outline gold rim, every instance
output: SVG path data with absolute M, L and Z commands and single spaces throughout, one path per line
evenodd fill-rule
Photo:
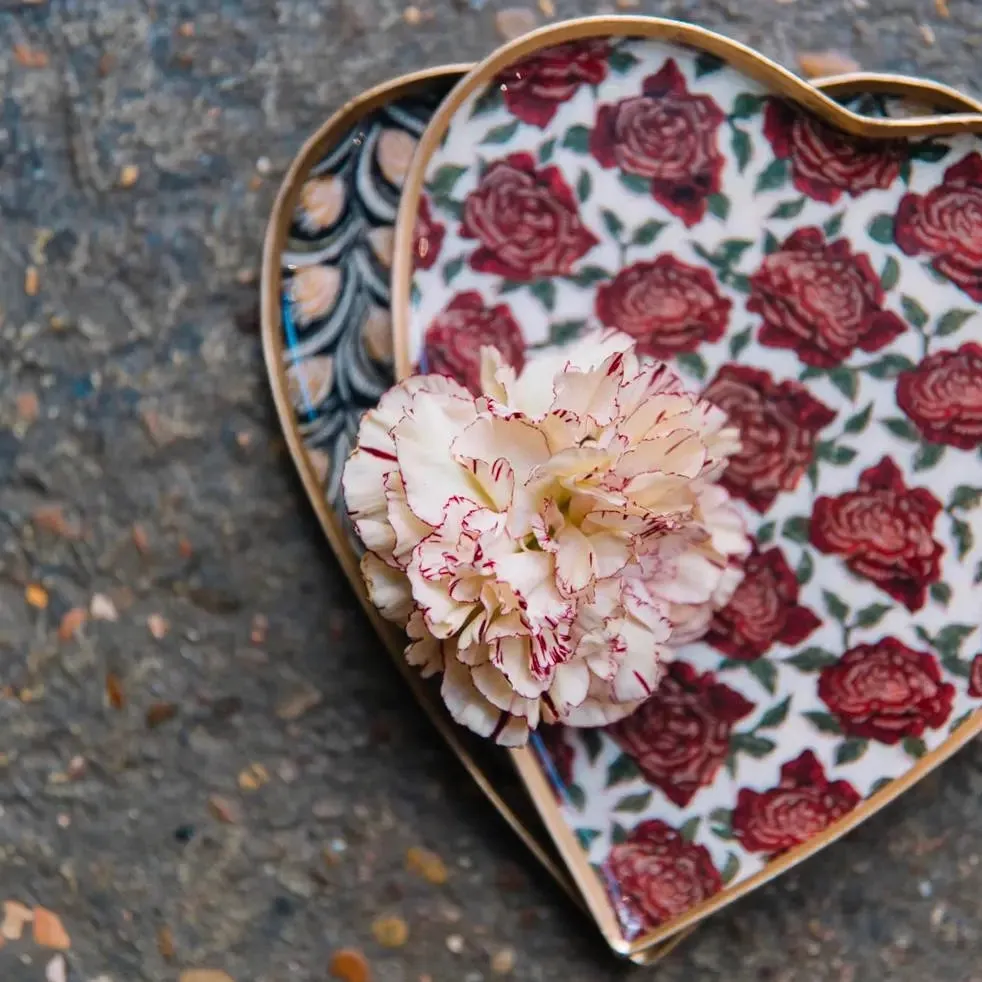
M 392 277 L 392 315 L 397 379 L 411 375 L 408 328 L 413 225 L 428 164 L 463 101 L 512 62 L 555 44 L 598 35 L 644 37 L 680 43 L 717 55 L 779 94 L 792 99 L 845 131 L 874 140 L 982 131 L 982 103 L 938 83 L 892 75 L 852 73 L 808 83 L 750 48 L 702 28 L 660 18 L 592 17 L 543 28 L 503 46 L 469 72 L 440 105 L 421 138 L 404 185 L 397 219 Z M 565 820 L 532 750 L 524 747 L 510 752 L 533 800 L 571 874 L 612 949 L 633 958 L 672 935 L 695 924 L 824 848 L 877 812 L 962 747 L 982 729 L 982 710 L 954 736 L 826 831 L 769 863 L 766 868 L 632 942 L 624 940 L 606 889 Z M 831 96 L 861 91 L 866 84 L 876 91 L 907 96 L 926 104 L 959 111 L 945 115 L 883 120 L 862 116 L 836 103 Z
M 415 88 L 439 78 L 462 77 L 471 65 L 451 65 L 405 75 L 381 84 L 352 99 L 326 121 L 302 146 L 285 176 L 276 197 L 264 241 L 261 281 L 261 332 L 264 360 L 276 411 L 284 437 L 308 499 L 340 565 L 373 626 L 423 710 L 483 793 L 544 869 L 583 911 L 588 910 L 570 877 L 554 861 L 499 794 L 458 737 L 458 728 L 441 713 L 403 657 L 404 640 L 391 624 L 382 620 L 364 592 L 358 561 L 326 500 L 301 437 L 288 395 L 284 363 L 280 302 L 282 279 L 280 262 L 290 223 L 305 177 L 333 143 L 358 119 Z M 649 966 L 669 954 L 694 928 L 679 931 L 655 950 L 632 959 Z

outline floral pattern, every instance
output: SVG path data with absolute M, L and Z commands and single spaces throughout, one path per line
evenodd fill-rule
M 933 268 L 960 288 L 974 301 L 982 301 L 982 154 L 973 151 L 945 171 L 943 181 L 925 195 L 910 193 L 904 196 L 897 211 L 894 232 L 897 245 L 908 255 L 915 256 L 925 253 L 930 255 Z
M 753 704 L 709 673 L 701 674 L 686 662 L 674 661 L 653 696 L 634 714 L 608 728 L 608 732 L 635 762 L 646 780 L 660 788 L 671 801 L 680 806 L 688 805 L 699 789 L 710 784 L 725 761 L 734 725 L 753 712 Z
M 488 308 L 477 291 L 469 291 L 455 296 L 447 307 L 428 327 L 423 356 L 426 372 L 447 375 L 461 381 L 473 394 L 480 394 L 480 356 L 482 346 L 489 345 L 497 348 L 512 367 L 521 371 L 525 362 L 525 343 L 520 329 L 507 305 L 502 303 Z
M 706 637 L 707 642 L 737 661 L 750 661 L 761 658 L 776 643 L 792 646 L 801 645 L 822 623 L 813 611 L 799 603 L 799 582 L 780 549 L 775 547 L 764 552 L 754 551 L 744 566 L 744 578 L 727 606 L 716 614 Z
M 744 500 L 758 512 L 765 514 L 782 491 L 794 491 L 813 460 L 819 433 L 836 419 L 836 412 L 812 395 L 805 386 L 793 380 L 776 381 L 767 371 L 743 365 L 727 364 L 721 368 L 704 392 L 705 398 L 720 407 L 741 430 L 742 450 L 730 460 L 722 482 L 730 493 Z
M 897 404 L 912 421 L 923 438 L 929 442 L 969 450 L 982 445 L 982 345 L 969 341 L 956 350 L 939 351 L 927 357 L 918 366 L 899 375 L 896 392 Z
M 982 638 L 977 599 L 982 577 L 982 489 L 976 384 L 981 321 L 971 271 L 982 271 L 982 248 L 973 245 L 976 135 L 869 144 L 841 135 L 716 59 L 671 43 L 612 38 L 603 80 L 575 85 L 543 127 L 520 116 L 494 86 L 466 97 L 423 179 L 435 219 L 447 227 L 439 260 L 413 275 L 409 349 L 418 359 L 429 326 L 461 292 L 477 291 L 488 308 L 507 305 L 530 351 L 574 342 L 599 322 L 632 334 L 647 353 L 663 358 L 739 423 L 743 448 L 723 477 L 757 543 L 743 588 L 734 583 L 706 641 L 688 644 L 651 703 L 610 730 L 572 729 L 537 746 L 547 772 L 569 776 L 557 799 L 561 815 L 608 886 L 626 939 L 638 940 L 708 891 L 695 870 L 715 869 L 723 891 L 760 872 L 788 850 L 807 852 L 812 834 L 828 842 L 889 796 L 889 785 L 929 755 L 944 756 L 982 721 Z M 557 217 L 519 231 L 534 257 L 529 273 L 515 261 L 483 269 L 485 242 L 465 229 L 467 204 L 494 166 L 525 154 L 522 173 L 545 195 L 554 169 L 568 192 L 563 210 L 596 240 L 569 262 L 554 263 Z M 665 897 L 691 899 L 657 909 L 651 898 L 669 856 L 678 851 L 685 873 L 664 886 Z M 856 111 L 897 113 L 899 102 L 859 98 Z M 537 272 L 538 256 L 562 271 Z M 487 241 L 504 241 L 502 220 Z M 950 232 L 965 230 L 964 249 Z
M 747 851 L 774 856 L 807 841 L 856 807 L 862 796 L 845 780 L 829 781 L 821 763 L 812 751 L 805 751 L 800 757 L 782 766 L 780 783 L 776 788 L 763 792 L 742 788 L 739 792 L 733 816 L 733 830 L 741 844 Z
M 900 175 L 903 157 L 903 145 L 866 141 L 842 132 L 780 99 L 770 99 L 765 108 L 763 130 L 777 159 L 789 159 L 793 185 L 810 198 L 831 204 L 837 203 L 843 194 L 857 197 L 871 190 L 890 188 Z
M 941 727 L 950 717 L 955 690 L 952 684 L 943 681 L 937 659 L 928 652 L 912 650 L 894 637 L 885 637 L 876 643 L 859 645 L 846 652 L 838 662 L 822 671 L 817 691 L 847 734 L 893 745 L 906 737 L 920 737 L 927 728 Z
M 884 291 L 867 255 L 853 252 L 849 242 L 843 238 L 827 243 L 822 229 L 809 227 L 796 230 L 762 264 L 750 278 L 751 291 L 747 309 L 762 316 L 764 322 L 759 338 L 762 345 L 792 349 L 807 365 L 828 368 L 841 364 L 857 347 L 870 352 L 880 350 L 904 332 L 905 324 L 896 313 L 883 309 Z
M 927 489 L 906 487 L 900 468 L 886 456 L 880 463 L 861 473 L 858 489 L 833 498 L 822 496 L 816 500 L 811 523 L 811 541 L 820 551 L 842 556 L 851 572 L 871 580 L 913 612 L 924 606 L 929 585 L 939 580 L 944 547 L 932 537 L 935 521 L 943 506 Z
M 470 255 L 470 264 L 476 271 L 500 275 L 515 281 L 528 281 L 551 275 L 571 273 L 574 264 L 599 241 L 581 222 L 576 199 L 557 167 L 536 168 L 534 157 L 527 154 L 514 154 L 490 165 L 477 188 L 465 199 L 462 237 L 477 239 L 482 245 Z
M 570 100 L 583 84 L 598 85 L 606 78 L 611 45 L 606 39 L 584 39 L 555 46 L 511 66 L 498 76 L 496 83 L 504 93 L 504 100 L 510 112 L 525 123 L 542 128 L 549 124 L 562 104 Z
M 719 192 L 724 159 L 718 149 L 718 131 L 726 116 L 710 96 L 692 94 L 676 62 L 670 58 L 658 72 L 643 80 L 641 94 L 599 107 L 590 139 L 590 151 L 603 168 L 617 168 L 624 174 L 649 181 L 652 196 L 688 227 L 702 219 L 707 210 L 709 196 Z
M 618 884 L 615 900 L 623 919 L 632 925 L 635 932 L 656 927 L 718 893 L 723 885 L 721 877 L 705 847 L 688 841 L 676 830 L 660 820 L 650 820 L 641 823 L 620 843 L 613 846 L 604 866 L 612 881 Z
M 640 261 L 623 270 L 609 283 L 602 284 L 597 291 L 596 316 L 606 326 L 616 328 L 637 339 L 639 352 L 663 359 L 682 352 L 695 351 L 701 343 L 718 341 L 724 333 L 732 303 L 719 293 L 714 276 L 708 269 L 689 265 L 670 254 L 662 254 L 652 261 Z

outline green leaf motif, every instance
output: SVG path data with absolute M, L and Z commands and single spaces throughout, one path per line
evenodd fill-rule
M 937 465 L 944 455 L 946 449 L 944 445 L 923 443 L 915 455 L 913 462 L 913 469 L 918 472 L 931 469 Z
M 739 93 L 734 101 L 733 107 L 729 117 L 732 119 L 746 119 L 758 113 L 766 101 L 766 97 L 751 93 Z
M 774 664 L 770 661 L 766 659 L 760 659 L 749 663 L 748 670 L 769 693 L 774 694 L 776 690 L 777 670 Z
M 601 213 L 601 217 L 608 232 L 614 239 L 619 241 L 624 229 L 623 223 L 619 216 L 614 212 L 608 209 L 603 209 Z
M 516 118 L 513 122 L 499 125 L 488 131 L 480 142 L 480 145 L 498 145 L 507 143 L 511 141 L 518 129 L 519 122 Z
M 955 720 L 951 725 L 948 733 L 953 734 L 974 716 L 975 710 L 969 710 Z
M 589 199 L 592 189 L 592 179 L 588 171 L 584 170 L 578 179 L 576 189 L 579 202 L 585 202 Z
M 767 728 L 771 728 L 782 725 L 787 718 L 791 702 L 791 696 L 787 696 L 785 699 L 765 712 L 757 725 L 757 729 Z
M 803 551 L 802 555 L 796 570 L 796 578 L 801 586 L 805 586 L 811 581 L 814 570 L 814 562 L 809 552 Z
M 601 736 L 598 730 L 591 728 L 580 728 L 579 733 L 580 738 L 586 752 L 587 757 L 590 763 L 595 764 L 602 750 L 603 744 Z
M 947 583 L 939 582 L 930 585 L 929 590 L 930 596 L 933 601 L 947 607 L 951 599 L 952 591 L 950 586 Z
M 865 371 L 874 378 L 880 379 L 897 377 L 901 372 L 912 369 L 916 366 L 913 361 L 905 356 L 897 354 L 889 354 L 866 366 Z
M 621 172 L 618 176 L 619 181 L 626 189 L 635 194 L 644 195 L 650 194 L 650 181 L 637 175 Z
M 786 184 L 788 173 L 788 163 L 786 159 L 776 158 L 767 165 L 758 177 L 755 187 L 754 194 L 776 190 Z
M 935 332 L 936 336 L 941 337 L 946 337 L 958 331 L 970 318 L 974 316 L 974 311 L 962 309 L 951 309 L 944 314 L 939 320 Z
M 860 628 L 870 628 L 876 626 L 893 607 L 888 604 L 882 604 L 874 603 L 858 611 L 854 621 L 854 626 Z
M 465 257 L 462 256 L 449 261 L 444 265 L 442 274 L 444 283 L 449 286 L 455 278 L 459 275 L 465 264 Z
M 612 51 L 607 58 L 607 63 L 613 72 L 621 75 L 625 74 L 638 63 L 638 59 L 632 54 L 621 47 Z
M 982 488 L 965 485 L 959 485 L 954 490 L 950 499 L 948 508 L 953 509 L 972 509 L 978 506 L 982 501 Z
M 832 665 L 836 664 L 838 660 L 837 656 L 830 652 L 814 645 L 784 660 L 801 672 L 817 672 Z
M 725 195 L 717 193 L 709 196 L 707 200 L 707 205 L 709 213 L 723 221 L 727 220 L 730 210 L 730 201 Z
M 873 218 L 867 227 L 867 233 L 872 240 L 880 244 L 893 244 L 894 240 L 894 221 L 892 216 L 888 214 L 879 214 Z
M 850 369 L 841 366 L 833 369 L 828 373 L 828 377 L 831 383 L 843 394 L 851 401 L 854 401 L 858 391 L 858 374 Z
M 724 62 L 717 57 L 705 52 L 701 52 L 697 57 L 695 63 L 695 75 L 697 78 L 717 72 L 724 66 Z
M 974 545 L 974 534 L 971 526 L 966 522 L 960 519 L 953 519 L 951 528 L 953 537 L 957 547 L 957 555 L 959 560 L 964 559 L 972 549 Z
M 870 798 L 887 787 L 892 783 L 893 779 L 888 777 L 884 777 L 877 780 L 871 787 L 867 797 Z
M 694 841 L 701 821 L 701 817 L 697 816 L 688 820 L 680 827 L 679 832 L 682 838 L 690 842 Z
M 632 237 L 632 245 L 643 246 L 651 245 L 662 231 L 666 227 L 667 223 L 652 220 L 643 224 L 636 229 Z
M 868 741 L 864 739 L 854 738 L 849 738 L 842 742 L 837 748 L 835 758 L 835 763 L 840 766 L 855 762 L 863 757 L 868 748 Z
M 982 582 L 982 559 L 980 559 L 975 569 L 973 577 L 973 584 L 977 585 Z
M 597 830 L 593 829 L 584 828 L 575 830 L 575 834 L 581 846 L 586 851 L 588 852 L 594 840 L 602 834 Z
M 530 285 L 529 290 L 542 304 L 549 313 L 554 309 L 556 297 L 556 285 L 550 280 L 540 280 Z
M 919 302 L 915 299 L 907 295 L 903 295 L 900 300 L 901 306 L 905 317 L 912 326 L 919 329 L 924 327 L 928 322 L 929 316 Z
M 615 822 L 611 827 L 611 842 L 615 845 L 625 842 L 628 838 L 628 833 L 626 829 L 618 823 Z
M 651 803 L 652 797 L 652 791 L 642 792 L 628 795 L 619 800 L 614 806 L 615 811 L 638 813 L 645 811 Z
M 447 195 L 433 195 L 431 199 L 435 209 L 440 212 L 448 214 L 457 220 L 463 219 L 464 207 L 463 202 L 456 201 Z
M 762 524 L 758 529 L 755 538 L 759 544 L 764 545 L 769 543 L 773 540 L 775 529 L 775 523 L 771 521 Z
M 757 760 L 769 755 L 776 748 L 776 743 L 772 740 L 749 733 L 737 733 L 732 735 L 730 745 L 731 750 L 738 753 L 745 753 Z
M 727 859 L 720 873 L 721 878 L 724 884 L 729 884 L 734 881 L 738 874 L 740 867 L 740 863 L 735 853 L 731 852 L 727 854 Z
M 637 779 L 641 776 L 639 769 L 631 757 L 622 753 L 608 767 L 605 784 L 607 788 L 620 783 Z
M 823 229 L 826 235 L 827 239 L 833 239 L 840 233 L 844 217 L 843 212 L 833 216 L 823 224 Z
M 538 155 L 539 161 L 542 163 L 547 163 L 552 159 L 555 149 L 556 141 L 554 138 L 548 140 L 539 148 Z
M 928 751 L 924 740 L 918 737 L 908 737 L 904 739 L 902 744 L 905 751 L 912 757 L 919 760 Z
M 432 196 L 436 197 L 449 195 L 459 179 L 467 170 L 467 168 L 450 165 L 445 165 L 437 171 L 427 185 L 427 189 Z
M 736 359 L 749 344 L 752 337 L 752 328 L 747 328 L 742 331 L 732 336 L 729 345 L 729 350 L 731 359 Z
M 590 131 L 588 127 L 580 125 L 573 125 L 566 133 L 563 139 L 562 146 L 575 152 L 584 154 L 589 151 L 590 137 Z
M 688 352 L 684 352 L 676 355 L 676 362 L 685 374 L 691 375 L 701 381 L 705 379 L 707 372 L 707 368 L 703 359 L 698 353 Z
M 739 173 L 743 174 L 752 155 L 752 145 L 749 133 L 735 126 L 732 128 L 731 143 L 731 149 L 736 160 Z
M 884 291 L 889 291 L 898 283 L 900 276 L 900 266 L 896 259 L 890 256 L 886 260 L 881 275 L 881 286 Z
M 773 233 L 769 230 L 765 230 L 764 236 L 763 251 L 765 255 L 770 255 L 777 251 L 780 247 L 779 241 Z
M 816 711 L 811 711 L 803 714 L 820 732 L 828 734 L 840 735 L 842 731 L 838 720 L 830 714 Z
M 804 208 L 806 201 L 804 197 L 791 200 L 778 204 L 768 217 L 772 219 L 788 219 L 797 217 Z
M 941 630 L 931 643 L 943 656 L 959 656 L 964 641 L 974 633 L 976 628 L 970 625 L 954 624 L 945 627 Z
M 575 783 L 567 786 L 562 790 L 567 801 L 572 807 L 578 811 L 582 811 L 586 803 L 586 797 L 585 793 L 581 787 Z
M 809 539 L 810 523 L 807 517 L 794 516 L 786 520 L 782 528 L 781 533 L 783 537 L 799 544 L 806 543 Z
M 844 432 L 850 434 L 857 434 L 863 432 L 867 427 L 871 419 L 873 408 L 873 404 L 871 401 L 865 408 L 852 416 L 844 423 Z
M 956 656 L 947 655 L 941 657 L 941 662 L 943 666 L 948 673 L 961 678 L 970 678 L 971 674 L 971 665 Z
M 910 149 L 910 157 L 916 160 L 934 163 L 941 161 L 949 152 L 951 148 L 944 144 L 928 141 L 922 143 L 914 144 Z
M 492 85 L 484 91 L 475 103 L 470 118 L 473 119 L 492 112 L 502 105 L 503 101 L 503 93 L 500 86 Z
M 830 616 L 840 623 L 845 623 L 850 613 L 850 607 L 834 593 L 828 590 L 822 590 L 825 606 Z
M 550 324 L 549 331 L 549 343 L 555 345 L 563 345 L 575 340 L 587 328 L 587 322 L 583 320 L 570 320 Z M 593 731 L 583 729 L 584 733 Z
M 580 287 L 589 287 L 612 278 L 612 274 L 603 268 L 598 266 L 589 265 L 583 267 L 574 273 L 564 278 Z
M 903 418 L 889 418 L 881 420 L 882 425 L 893 435 L 906 441 L 913 442 L 919 441 L 919 435 L 917 431 L 909 421 Z

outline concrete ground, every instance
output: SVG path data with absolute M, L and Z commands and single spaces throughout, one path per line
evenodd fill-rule
M 397 72 L 480 56 L 496 43 L 494 3 L 475 11 L 466 0 L 419 0 L 423 21 L 409 25 L 400 0 L 0 0 L 0 882 L 0 899 L 44 906 L 60 918 L 72 944 L 63 964 L 26 937 L 0 949 L 2 982 L 49 979 L 175 982 L 186 969 L 221 969 L 237 982 L 326 980 L 330 954 L 343 945 L 364 951 L 377 982 L 482 982 L 514 960 L 511 977 L 530 982 L 603 982 L 626 974 L 574 908 L 534 869 L 517 841 L 477 794 L 407 693 L 372 635 L 309 513 L 277 433 L 260 356 L 255 278 L 264 226 L 280 176 L 306 135 L 347 97 Z M 843 842 L 710 921 L 654 974 L 665 982 L 726 978 L 730 982 L 982 981 L 982 746 L 973 746 Z M 836 49 L 871 69 L 925 74 L 978 92 L 982 7 L 974 0 L 642 0 L 639 9 L 717 27 L 792 66 L 799 52 Z M 432 849 L 448 869 L 439 885 L 405 868 L 411 847 Z M 372 923 L 385 914 L 405 920 L 409 939 L 388 949 L 373 937 Z M 558 17 L 599 12 L 598 0 L 553 0 Z M 78 627 L 95 594 L 97 619 Z

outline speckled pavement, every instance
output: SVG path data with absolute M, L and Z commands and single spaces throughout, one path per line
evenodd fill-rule
M 377 982 L 489 982 L 513 960 L 510 978 L 532 982 L 605 982 L 635 971 L 617 963 L 586 921 L 530 863 L 516 839 L 483 801 L 412 701 L 370 630 L 311 516 L 277 431 L 260 358 L 256 284 L 262 235 L 278 182 L 304 138 L 345 99 L 397 72 L 480 56 L 496 44 L 495 14 L 509 3 L 419 0 L 420 23 L 407 24 L 400 0 L 0 0 L 0 899 L 43 906 L 59 916 L 72 941 L 63 966 L 75 982 L 176 982 L 186 969 L 220 969 L 237 982 L 327 980 L 330 955 L 341 946 L 363 950 Z M 649 977 L 669 982 L 982 981 L 982 747 L 974 745 L 842 842 L 712 919 Z M 982 8 L 975 0 L 920 0 L 642 0 L 637 11 L 689 19 L 724 31 L 792 67 L 800 51 L 838 50 L 870 69 L 925 74 L 978 93 Z M 57 978 L 62 965 L 30 939 L 0 948 L 2 982 Z M 441 885 L 405 868 L 407 849 L 422 846 L 440 855 L 449 873 Z M 384 914 L 401 917 L 410 931 L 399 947 L 380 946 L 371 927 Z M 559 17 L 602 11 L 596 0 L 553 0 Z

